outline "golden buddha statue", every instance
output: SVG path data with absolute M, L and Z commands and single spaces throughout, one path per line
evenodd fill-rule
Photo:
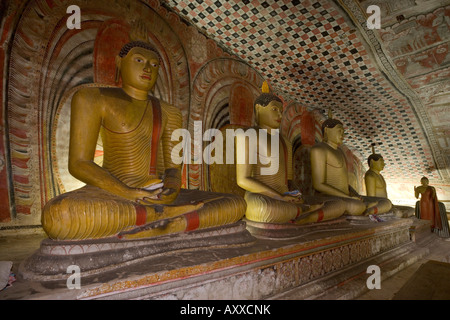
M 384 169 L 385 165 L 383 157 L 379 154 L 375 153 L 374 145 L 372 143 L 372 154 L 368 157 L 368 161 L 369 169 L 365 174 L 365 183 L 367 196 L 374 197 L 384 198 L 388 198 L 387 194 L 386 183 L 383 177 L 380 172 Z
M 375 153 L 374 143 L 372 146 L 372 153 L 367 159 L 369 167 L 364 177 L 367 197 L 364 198 L 372 200 L 379 211 L 380 207 L 383 212 L 392 211 L 397 217 L 406 218 L 414 215 L 414 208 L 408 206 L 396 205 L 392 205 L 391 201 L 388 198 L 387 189 L 387 185 L 385 180 L 381 173 L 385 166 L 385 163 L 382 155 Z
M 343 200 L 345 213 L 349 215 L 361 215 L 380 214 L 388 212 L 392 206 L 388 199 L 376 199 L 360 196 L 354 189 L 349 186 L 346 159 L 343 152 L 339 147 L 343 143 L 344 129 L 342 122 L 332 118 L 331 109 L 328 118 L 322 125 L 323 141 L 314 145 L 311 150 L 311 157 L 312 177 L 313 187 L 316 192 L 314 196 L 320 199 L 325 199 L 330 198 Z
M 374 213 L 380 213 L 377 211 L 381 211 L 381 213 L 385 213 L 391 210 L 393 206 L 390 200 L 388 199 L 386 182 L 380 172 L 384 169 L 385 165 L 383 157 L 379 154 L 375 153 L 374 145 L 372 145 L 372 154 L 368 157 L 368 161 L 369 169 L 365 174 L 365 181 L 366 191 L 367 197 L 364 199 L 371 200 L 375 203 L 372 205 Z
M 182 127 L 182 117 L 179 109 L 149 95 L 157 80 L 160 60 L 159 55 L 147 42 L 134 41 L 125 45 L 116 58 L 116 80 L 122 77 L 122 87 L 103 88 L 99 87 L 80 88 L 72 98 L 69 156 L 69 172 L 87 185 L 82 188 L 59 195 L 45 205 L 42 216 L 42 226 L 51 239 L 91 239 L 115 236 L 126 238 L 142 238 L 206 228 L 233 223 L 241 219 L 245 212 L 245 201 L 237 196 L 181 189 L 181 165 L 172 162 L 171 150 L 178 141 L 171 141 L 171 135 L 174 130 Z M 103 141 L 104 161 L 101 167 L 93 161 L 99 133 Z
M 296 191 L 289 191 L 289 183 L 293 176 L 292 167 L 292 150 L 290 142 L 278 133 L 282 117 L 282 102 L 280 98 L 269 92 L 267 83 L 263 83 L 263 93 L 255 100 L 254 107 L 255 117 L 257 126 L 248 130 L 255 130 L 258 139 L 252 142 L 248 136 L 241 135 L 243 143 L 238 143 L 236 152 L 238 159 L 241 154 L 246 159 L 241 163 L 237 163 L 236 168 L 237 184 L 246 191 L 244 197 L 247 203 L 246 218 L 251 221 L 282 224 L 287 223 L 303 224 L 332 219 L 340 216 L 344 212 L 340 199 L 306 205 Z M 277 162 L 276 169 L 267 171 L 273 164 L 260 157 L 252 163 L 250 160 L 252 143 L 256 143 L 259 156 L 263 154 Z M 267 144 L 261 143 L 260 135 L 267 133 Z M 273 144 L 274 139 L 280 143 Z M 275 144 L 278 149 L 273 149 Z

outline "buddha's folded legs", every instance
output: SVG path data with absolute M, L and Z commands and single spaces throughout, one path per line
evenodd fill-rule
M 363 215 L 367 207 L 365 203 L 361 200 L 350 198 L 351 199 L 344 198 L 343 199 L 346 209 L 346 214 L 348 215 L 352 215 L 356 216 L 359 215 Z
M 247 203 L 246 218 L 253 221 L 269 223 L 287 223 L 294 219 L 297 215 L 301 213 L 301 207 L 289 202 L 279 200 L 256 193 L 246 192 L 245 199 Z
M 305 196 L 305 203 L 308 204 L 324 203 L 323 211 L 324 216 L 338 217 L 342 215 L 362 215 L 366 209 L 366 204 L 362 201 L 357 199 L 332 196 L 325 195 L 317 193 L 316 195 L 312 196 Z
M 190 231 L 235 223 L 243 218 L 246 208 L 246 202 L 242 197 L 231 194 L 226 194 L 202 191 L 181 189 L 176 201 L 174 202 L 173 206 L 182 206 L 192 202 L 200 202 L 204 205 L 196 210 L 174 217 L 149 223 L 143 226 L 132 229 L 121 233 L 120 237 L 127 239 L 143 238 L 175 233 Z
M 245 211 L 245 203 L 243 199 L 231 196 L 225 201 L 220 197 L 216 198 L 210 197 L 208 204 L 203 204 L 203 198 L 190 196 L 189 199 L 181 199 L 172 205 L 163 205 L 144 206 L 111 194 L 99 188 L 86 186 L 80 189 L 60 195 L 47 203 L 42 214 L 42 226 L 50 238 L 59 240 L 104 238 L 117 235 L 121 232 L 145 225 L 151 222 L 181 216 L 176 227 L 174 223 L 158 229 L 152 233 L 165 234 L 192 229 L 209 227 L 237 221 L 242 217 Z M 207 209 L 209 214 L 202 213 L 204 205 Z
M 245 198 L 247 205 L 246 218 L 253 221 L 269 223 L 289 223 L 302 224 L 318 222 L 337 218 L 345 212 L 345 205 L 341 199 L 321 199 L 315 198 L 314 201 L 307 202 L 303 204 L 299 203 L 294 203 L 275 199 L 256 193 L 247 192 Z
M 389 212 L 392 208 L 392 204 L 390 200 L 385 198 L 378 197 L 374 197 L 365 196 L 363 199 L 367 206 L 367 208 L 365 212 L 365 215 L 374 214 L 383 214 Z

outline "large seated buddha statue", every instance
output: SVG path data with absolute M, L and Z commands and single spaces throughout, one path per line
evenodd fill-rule
M 256 141 L 251 141 L 249 135 L 241 134 L 242 143 L 237 143 L 236 156 L 245 155 L 245 161 L 237 162 L 236 168 L 237 184 L 245 190 L 245 199 L 247 203 L 246 219 L 260 223 L 283 224 L 287 223 L 294 224 L 303 224 L 329 220 L 341 216 L 344 212 L 344 205 L 341 199 L 328 199 L 311 204 L 305 204 L 296 191 L 288 189 L 293 176 L 292 165 L 292 153 L 291 146 L 288 140 L 278 133 L 282 117 L 282 100 L 274 94 L 269 92 L 266 82 L 263 86 L 263 92 L 254 102 L 255 117 L 257 125 L 249 130 L 254 130 L 257 136 Z M 254 161 L 249 161 L 253 150 L 257 150 L 258 156 Z M 267 135 L 267 142 L 262 144 L 260 137 L 261 133 Z M 257 148 L 253 148 L 252 143 L 257 143 Z M 262 155 L 272 160 L 268 162 Z M 274 139 L 279 143 L 272 143 Z
M 375 202 L 380 202 L 387 206 L 389 204 L 385 201 L 388 200 L 387 185 L 385 180 L 381 173 L 385 166 L 384 158 L 380 154 L 375 153 L 374 144 L 372 144 L 372 154 L 367 158 L 369 168 L 366 172 L 364 177 L 366 189 L 367 198 L 371 199 Z M 402 218 L 406 218 L 414 215 L 414 208 L 408 206 L 394 205 L 393 206 L 391 202 L 391 211 L 398 217 Z
M 311 150 L 312 183 L 315 191 L 315 195 L 306 201 L 310 201 L 314 199 L 341 199 L 343 204 L 345 213 L 349 215 L 366 215 L 387 213 L 391 208 L 391 204 L 389 200 L 384 198 L 379 198 L 375 199 L 359 195 L 349 184 L 346 160 L 343 152 L 340 148 L 343 142 L 344 132 L 344 128 L 342 122 L 333 118 L 330 110 L 328 119 L 324 121 L 322 125 L 323 141 L 315 144 Z
M 178 141 L 171 141 L 171 135 L 174 130 L 182 127 L 182 116 L 178 109 L 150 95 L 157 79 L 160 61 L 159 54 L 146 42 L 134 41 L 124 46 L 116 58 L 116 80 L 122 78 L 122 87 L 87 87 L 79 89 L 72 98 L 69 156 L 69 170 L 72 175 L 86 184 L 83 188 L 62 194 L 50 200 L 43 209 L 42 220 L 43 228 L 51 239 L 65 240 L 76 239 L 93 239 L 110 237 L 129 238 L 144 238 L 230 224 L 242 219 L 246 206 L 244 199 L 239 196 L 181 189 L 181 165 L 173 162 L 171 158 L 171 150 Z M 93 159 L 99 134 L 103 140 L 104 157 L 103 166 L 97 165 Z

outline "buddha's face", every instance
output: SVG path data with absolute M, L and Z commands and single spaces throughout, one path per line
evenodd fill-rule
M 384 160 L 385 159 L 381 158 L 380 159 L 376 161 L 372 159 L 371 162 L 371 168 L 378 171 L 382 171 L 383 170 L 385 166 Z
M 274 100 L 264 107 L 258 104 L 255 106 L 258 125 L 264 128 L 267 127 L 271 129 L 278 129 L 280 126 L 282 118 L 282 109 L 283 107 L 281 102 Z
M 332 128 L 325 128 L 325 135 L 326 141 L 333 143 L 337 145 L 341 145 L 343 143 L 344 133 L 344 129 L 342 125 L 338 124 Z
M 428 186 L 429 184 L 429 180 L 426 178 L 422 178 L 421 181 L 422 186 Z
M 121 58 L 119 67 L 120 69 L 123 85 L 130 86 L 137 89 L 148 91 L 155 85 L 157 78 L 159 67 L 159 58 L 156 53 L 153 52 L 144 48 L 136 47 L 131 49 L 125 57 Z

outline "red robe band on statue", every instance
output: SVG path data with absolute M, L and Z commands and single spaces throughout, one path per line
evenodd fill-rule
M 432 187 L 428 186 L 421 196 L 420 203 L 420 218 L 423 219 L 429 220 L 432 222 L 431 227 L 434 228 L 442 229 L 441 219 L 440 216 L 437 196 L 436 195 Z

